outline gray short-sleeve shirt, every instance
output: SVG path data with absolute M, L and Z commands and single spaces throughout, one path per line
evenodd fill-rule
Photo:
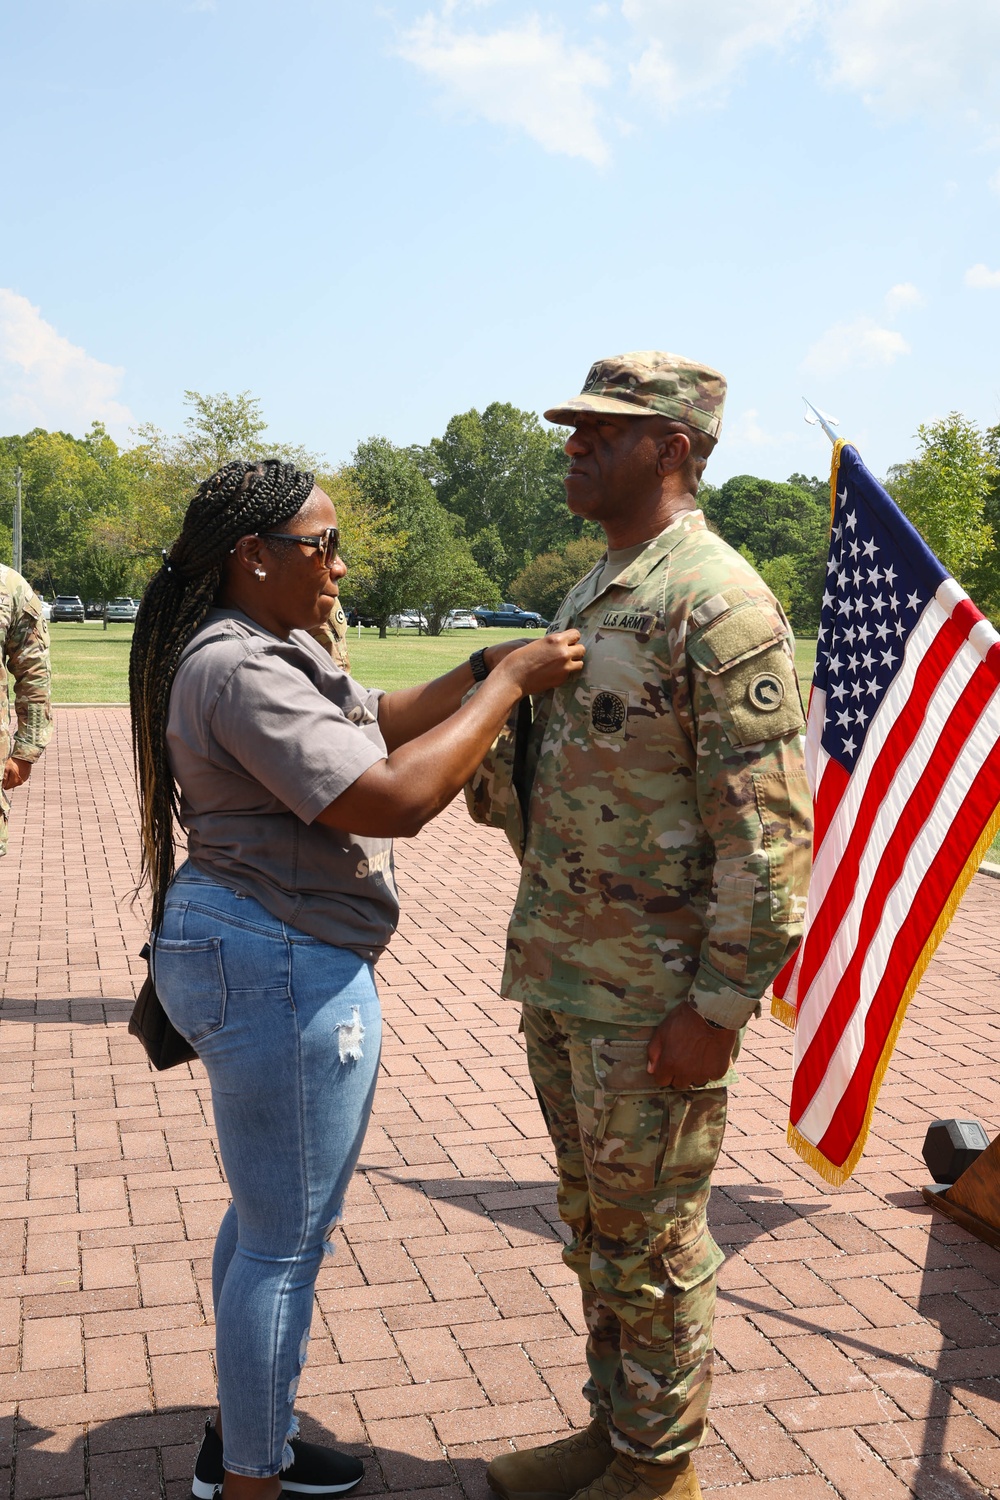
M 309 934 L 373 960 L 388 942 L 399 918 L 390 840 L 357 836 L 317 824 L 317 815 L 387 753 L 377 719 L 381 691 L 364 689 L 302 630 L 282 641 L 238 611 L 213 609 L 186 649 L 171 689 L 166 737 L 171 767 L 180 790 L 180 819 L 188 835 L 189 856 L 203 872 L 257 899 L 272 915 Z

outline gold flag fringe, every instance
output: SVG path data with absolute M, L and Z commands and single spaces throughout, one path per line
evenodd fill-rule
M 772 995 L 770 1010 L 771 1015 L 790 1030 L 795 1031 L 797 1019 L 797 1008 L 782 997 Z

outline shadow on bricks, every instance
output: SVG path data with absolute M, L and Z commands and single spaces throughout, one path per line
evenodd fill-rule
M 455 1204 L 486 1221 L 517 1227 L 525 1209 L 536 1208 L 549 1210 L 553 1217 L 549 1222 L 547 1237 L 560 1244 L 562 1240 L 556 1205 L 557 1184 L 554 1176 L 546 1180 L 512 1182 L 506 1178 L 479 1179 L 467 1177 L 417 1178 L 402 1175 L 387 1168 L 368 1168 L 367 1175 L 372 1183 L 383 1181 L 418 1191 L 430 1200 Z
M 802 1255 L 757 1263 L 769 1273 L 758 1286 L 726 1287 L 723 1299 L 761 1340 L 757 1352 L 729 1336 L 730 1318 L 716 1323 L 724 1401 L 727 1363 L 749 1384 L 735 1401 L 748 1399 L 752 1382 L 788 1372 L 786 1361 L 805 1376 L 819 1395 L 796 1395 L 772 1378 L 757 1417 L 773 1415 L 845 1497 L 868 1493 L 920 1500 L 978 1500 L 1000 1492 L 1000 1254 L 946 1221 L 934 1218 L 917 1190 L 886 1193 L 884 1201 L 895 1209 L 901 1237 L 920 1235 L 927 1245 L 923 1269 L 891 1260 L 892 1235 L 869 1234 L 852 1213 L 837 1212 L 837 1191 L 827 1203 L 808 1192 L 801 1203 L 762 1183 L 713 1189 L 708 1218 L 714 1234 L 730 1252 L 729 1266 L 754 1259 L 754 1243 L 764 1250 L 779 1235 Z M 775 1477 L 789 1466 L 765 1450 L 759 1434 L 743 1457 L 747 1472 L 736 1479 Z M 710 1419 L 737 1455 L 746 1436 L 730 1430 L 725 1408 L 710 1410 Z M 734 1404 L 732 1411 L 745 1426 L 746 1406 Z M 882 1466 L 889 1467 L 901 1483 L 897 1492 Z M 815 1307 L 799 1305 L 813 1296 Z
M 106 1026 L 110 1023 L 128 1022 L 135 1004 L 134 997 L 113 998 L 85 997 L 28 1000 L 0 997 L 0 1016 L 6 1022 L 30 1024 L 83 1025 Z
M 208 1413 L 204 1409 L 176 1407 L 152 1413 L 127 1414 L 108 1421 L 61 1427 L 40 1427 L 11 1416 L 0 1419 L 0 1485 L 19 1500 L 144 1500 L 183 1500 L 190 1492 L 191 1475 Z M 336 1446 L 363 1459 L 367 1471 L 357 1494 L 400 1493 L 419 1494 L 429 1500 L 489 1493 L 477 1482 L 463 1491 L 456 1470 L 444 1456 L 424 1456 L 340 1440 L 313 1417 L 302 1414 L 301 1435 L 309 1441 Z

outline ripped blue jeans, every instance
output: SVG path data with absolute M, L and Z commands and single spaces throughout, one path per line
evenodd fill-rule
M 381 1039 L 381 1018 L 371 965 L 349 950 L 329 945 L 279 921 L 254 900 L 208 878 L 188 862 L 179 869 L 168 891 L 163 922 L 152 949 L 156 991 L 172 1023 L 194 1046 L 209 1076 L 219 1145 L 232 1199 L 218 1234 L 213 1261 L 217 1367 L 226 1470 L 253 1478 L 274 1476 L 292 1459 L 286 1440 L 297 1432 L 294 1401 L 309 1334 L 315 1280 L 361 1148 L 375 1091 Z

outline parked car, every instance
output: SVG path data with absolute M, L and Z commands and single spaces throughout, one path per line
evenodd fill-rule
M 362 613 L 352 606 L 345 611 L 347 623 L 350 627 L 356 627 L 360 624 L 364 628 L 378 627 L 379 622 L 374 618 Z
M 426 618 L 420 612 L 413 610 L 406 610 L 389 617 L 388 623 L 391 628 L 398 629 L 413 628 L 426 631 L 428 627 Z
M 469 610 L 457 609 L 449 612 L 443 622 L 443 629 L 475 629 L 480 625 L 474 613 Z
M 478 608 L 473 611 L 480 626 L 507 628 L 547 628 L 548 622 L 535 612 L 524 610 L 512 603 L 503 603 L 496 609 Z
M 41 604 L 43 617 L 46 622 L 50 621 L 52 616 L 52 606 L 50 602 L 45 600 L 43 596 L 37 595 Z
M 100 600 L 88 600 L 85 604 L 85 615 L 87 619 L 102 619 L 105 608 L 105 602 Z
M 104 618 L 110 622 L 135 622 L 138 610 L 138 604 L 136 600 L 126 596 L 117 598 L 108 602 L 104 610 Z
M 85 619 L 85 611 L 82 599 L 78 596 L 57 596 L 52 606 L 51 617 L 53 622 L 67 621 L 83 623 Z

